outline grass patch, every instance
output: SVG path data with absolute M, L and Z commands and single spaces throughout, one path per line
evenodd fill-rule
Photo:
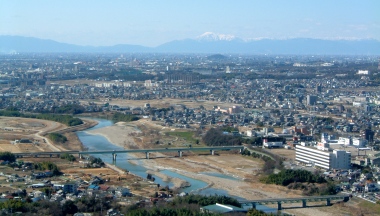
M 378 204 L 372 203 L 364 200 L 359 203 L 359 207 L 366 210 L 367 211 L 371 213 L 377 213 L 377 215 L 380 211 L 380 204 Z
M 177 132 L 166 132 L 167 135 L 173 136 L 184 139 L 187 142 L 189 142 L 189 144 L 196 144 L 197 139 L 193 138 L 194 132 L 188 132 L 190 131 L 184 132 L 179 132 L 175 131 Z

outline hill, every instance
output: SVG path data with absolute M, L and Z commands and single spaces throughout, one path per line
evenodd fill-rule
M 55 52 L 106 52 L 129 53 L 139 52 L 164 53 L 229 53 L 252 54 L 282 54 L 305 55 L 309 54 L 316 55 L 380 55 L 380 42 L 376 40 L 329 40 L 315 39 L 299 38 L 283 40 L 266 39 L 250 41 L 245 41 L 241 39 L 230 36 L 217 37 L 213 35 L 208 34 L 202 38 L 179 40 L 172 41 L 155 47 L 148 47 L 137 45 L 133 45 L 123 44 L 111 46 L 82 46 L 58 42 L 51 40 L 30 37 L 14 36 L 0 36 L 0 53 Z

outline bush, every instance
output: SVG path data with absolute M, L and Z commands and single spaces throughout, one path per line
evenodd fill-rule
M 98 165 L 103 166 L 104 164 L 104 163 L 101 158 L 98 158 L 90 156 L 89 160 L 90 164 L 100 164 Z
M 67 159 L 67 160 L 72 162 L 76 160 L 76 159 L 73 155 L 66 153 L 63 154 L 63 156 L 62 154 L 60 158 L 63 159 Z
M 37 170 L 43 171 L 46 170 L 50 170 L 53 174 L 54 175 L 60 175 L 61 173 L 59 169 L 56 164 L 55 164 L 51 162 L 48 162 L 44 161 L 46 162 L 42 162 L 36 163 L 34 165 L 34 169 Z
M 57 133 L 50 133 L 49 135 L 48 133 L 48 138 L 54 142 L 59 143 L 65 143 L 67 141 L 67 137 L 64 136 L 64 135 Z
M 113 115 L 112 120 L 116 122 L 123 121 L 125 122 L 136 121 L 140 119 L 136 116 L 128 114 L 124 114 L 117 112 Z

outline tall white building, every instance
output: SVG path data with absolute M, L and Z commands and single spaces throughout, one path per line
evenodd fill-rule
M 328 170 L 335 169 L 349 169 L 351 164 L 351 153 L 343 150 L 323 151 L 310 147 L 303 146 L 297 145 L 296 148 L 296 161 L 299 162 L 313 165 L 313 166 L 321 168 Z

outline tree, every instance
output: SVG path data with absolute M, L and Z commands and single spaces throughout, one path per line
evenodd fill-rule
M 72 155 L 67 153 L 63 153 L 65 154 L 62 154 L 60 158 L 62 159 L 66 159 L 71 162 L 75 161 L 77 159 Z
M 9 152 L 0 152 L 0 160 L 8 161 L 10 162 L 14 162 L 16 161 L 16 157 L 13 153 Z
M 215 128 L 211 128 L 202 138 L 203 142 L 207 144 L 205 145 L 212 146 L 216 146 L 235 145 L 241 145 L 243 139 L 240 137 L 229 135 L 223 134 L 223 132 L 221 129 Z
M 64 143 L 68 140 L 67 137 L 61 134 L 57 133 L 49 133 L 48 136 L 48 138 L 54 142 L 60 143 Z
M 56 164 L 55 164 L 51 162 L 45 161 L 43 162 L 35 163 L 34 165 L 34 169 L 43 171 L 44 170 L 50 170 L 53 174 L 54 175 L 60 175 L 61 173 L 59 169 Z
M 272 216 L 272 215 L 274 216 L 274 214 L 270 213 L 271 214 L 268 214 L 263 211 L 257 210 L 253 208 L 254 209 L 250 209 L 247 213 L 247 216 Z
M 264 125 L 264 123 L 260 121 L 259 122 L 258 121 L 256 125 L 259 127 L 263 127 Z
M 69 214 L 73 214 L 77 213 L 78 209 L 78 208 L 74 203 L 72 200 L 67 200 L 62 206 L 62 211 L 65 215 Z

